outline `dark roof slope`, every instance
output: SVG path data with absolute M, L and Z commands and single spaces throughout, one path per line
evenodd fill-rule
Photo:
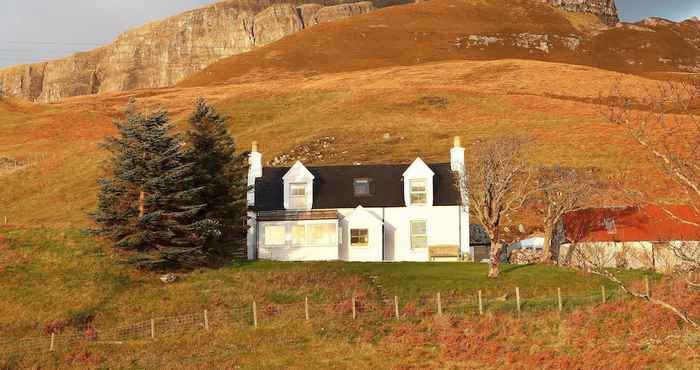
M 405 207 L 403 189 L 403 173 L 410 165 L 360 165 L 356 166 L 332 166 L 306 167 L 315 176 L 313 194 L 313 209 L 325 209 L 354 208 L 360 205 L 364 207 Z M 263 168 L 263 176 L 256 180 L 255 197 L 256 210 L 264 211 L 283 210 L 283 177 L 290 168 Z M 457 205 L 461 204 L 459 194 L 455 186 L 450 164 L 428 164 L 434 174 L 434 206 Z M 352 181 L 356 178 L 371 178 L 371 196 L 355 196 Z

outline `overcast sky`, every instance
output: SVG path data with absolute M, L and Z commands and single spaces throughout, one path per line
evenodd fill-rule
M 139 25 L 213 2 L 218 0 L 0 0 L 0 66 L 5 66 L 53 59 L 108 43 L 120 33 Z M 693 16 L 700 16 L 700 0 L 617 0 L 618 7 L 624 20 L 633 21 L 652 15 L 678 20 L 683 20 Z

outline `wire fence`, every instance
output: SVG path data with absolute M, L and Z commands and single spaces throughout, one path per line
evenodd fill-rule
M 521 297 L 518 287 L 511 293 L 498 296 L 487 296 L 480 291 L 472 295 L 449 294 L 443 297 L 440 293 L 424 295 L 417 299 L 403 300 L 398 296 L 376 299 L 369 298 L 365 295 L 352 296 L 336 303 L 323 303 L 313 302 L 306 298 L 302 301 L 284 304 L 255 302 L 231 308 L 221 308 L 174 316 L 154 317 L 149 320 L 127 324 L 113 328 L 102 330 L 89 326 L 82 331 L 67 334 L 53 333 L 42 336 L 0 341 L 0 354 L 35 353 L 67 350 L 80 344 L 122 344 L 129 341 L 156 339 L 169 336 L 181 336 L 196 331 L 210 331 L 221 326 L 255 329 L 265 326 L 277 326 L 292 322 L 304 322 L 327 323 L 333 320 L 362 320 L 383 321 L 421 320 L 434 315 L 446 315 L 468 317 L 478 317 L 489 313 L 522 315 L 528 313 L 538 313 L 549 311 L 567 312 L 577 307 L 604 303 L 627 298 L 618 290 L 606 290 L 602 285 L 600 291 L 579 295 L 563 295 L 561 289 L 554 290 L 550 296 Z M 240 351 L 255 351 L 253 342 L 248 346 L 243 346 Z

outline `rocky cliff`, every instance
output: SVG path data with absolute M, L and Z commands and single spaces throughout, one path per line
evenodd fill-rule
M 590 13 L 596 15 L 605 23 L 610 26 L 613 26 L 619 22 L 619 16 L 615 2 L 615 0 L 542 0 L 542 1 L 567 11 L 582 13 Z
M 305 0 L 288 1 L 268 0 L 257 1 L 231 0 L 188 12 L 132 30 L 121 35 L 110 45 L 55 61 L 0 69 L 0 95 L 20 96 L 34 101 L 45 102 L 56 102 L 66 97 L 112 91 L 121 91 L 142 88 L 169 86 L 225 57 L 242 53 L 277 40 L 285 36 L 314 25 L 372 11 L 377 6 L 390 5 L 391 1 L 385 1 L 344 3 L 349 0 L 326 0 L 323 4 L 302 4 Z
M 110 45 L 55 61 L 0 69 L 0 95 L 20 96 L 38 102 L 56 102 L 66 97 L 112 91 L 169 86 L 223 58 L 243 53 L 314 25 L 369 12 L 375 8 L 411 2 L 415 0 L 376 0 L 360 2 L 353 0 L 229 0 L 191 11 L 129 31 L 121 35 Z M 595 14 L 609 24 L 617 22 L 617 12 L 613 0 L 540 0 L 569 11 Z

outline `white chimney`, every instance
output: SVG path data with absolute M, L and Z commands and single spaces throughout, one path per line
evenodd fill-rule
M 248 202 L 248 206 L 253 206 L 255 202 L 255 190 L 254 188 L 256 179 L 262 177 L 262 154 L 258 150 L 258 144 L 256 140 L 252 144 L 252 149 L 249 156 L 249 168 L 247 184 L 249 189 L 247 198 Z
M 454 144 L 450 151 L 451 161 L 451 170 L 454 172 L 460 172 L 460 173 L 464 172 L 465 166 L 465 155 L 464 157 L 465 149 L 461 145 L 460 137 L 455 135 L 454 140 Z

